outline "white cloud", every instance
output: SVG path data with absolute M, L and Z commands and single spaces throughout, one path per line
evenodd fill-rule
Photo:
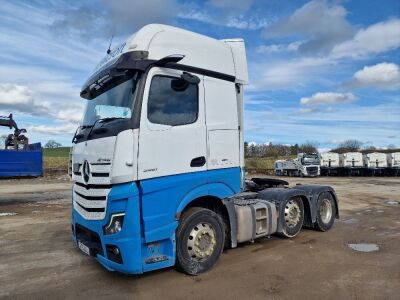
M 315 83 L 327 80 L 320 74 L 324 74 L 328 69 L 332 72 L 332 68 L 327 68 L 334 64 L 327 58 L 310 58 L 291 59 L 283 61 L 254 64 L 250 64 L 250 74 L 251 78 L 248 90 L 277 90 L 281 89 L 288 90 L 288 88 L 293 89 L 304 86 L 306 84 L 311 82 Z
M 301 36 L 306 41 L 299 47 L 299 51 L 306 54 L 321 53 L 328 53 L 332 48 L 336 44 L 350 38 L 353 32 L 353 27 L 346 21 L 347 12 L 345 8 L 335 2 L 325 1 L 319 1 L 315 0 L 307 3 L 295 11 L 292 15 L 283 18 L 267 27 L 264 32 L 265 38 L 271 38 L 291 36 Z
M 337 111 L 332 107 L 327 107 L 325 110 L 325 112 L 331 112 L 329 113 L 334 112 Z
M 319 112 L 319 109 L 315 108 L 301 108 L 299 109 L 294 112 L 301 114 L 308 114 L 315 113 Z
M 64 124 L 52 126 L 50 125 L 33 125 L 29 126 L 26 128 L 28 132 L 33 132 L 45 134 L 49 135 L 53 135 L 70 134 L 74 133 L 77 127 L 77 125 L 72 123 L 64 123 Z
M 205 12 L 200 11 L 196 9 L 191 9 L 178 13 L 178 17 L 182 19 L 186 19 L 193 20 L 209 24 L 239 29 L 256 30 L 264 27 L 270 23 L 267 19 L 261 18 L 245 18 L 242 16 L 231 15 L 225 16 L 217 16 L 211 15 Z
M 18 111 L 32 115 L 48 115 L 48 110 L 46 106 L 37 102 L 34 98 L 34 92 L 26 86 L 10 83 L 0 83 L 0 102 L 2 110 L 10 110 L 10 112 Z
M 242 12 L 247 11 L 250 7 L 253 1 L 254 0 L 209 0 L 209 3 L 214 6 L 218 8 L 231 11 Z
M 176 0 L 148 0 L 144 1 L 128 0 L 111 1 L 103 0 L 98 0 L 94 1 L 89 0 L 79 1 L 79 5 L 73 4 L 68 5 L 66 9 L 57 10 L 58 17 L 50 27 L 57 33 L 68 34 L 82 37 L 86 39 L 94 39 L 100 37 L 105 37 L 109 38 L 113 35 L 118 36 L 129 34 L 143 26 L 152 23 L 170 23 L 172 19 L 176 14 L 179 7 Z
M 400 47 L 400 19 L 392 19 L 387 21 L 374 24 L 367 28 L 361 29 L 355 34 L 353 38 L 335 46 L 332 50 L 331 55 L 334 58 L 362 58 L 395 49 Z
M 56 116 L 56 117 L 58 120 L 67 121 L 71 122 L 78 123 L 81 121 L 83 116 L 84 110 L 83 106 L 78 106 L 75 108 L 67 109 L 59 111 Z
M 377 64 L 372 66 L 366 66 L 362 69 L 356 72 L 351 81 L 347 84 L 351 87 L 376 87 L 382 89 L 400 89 L 400 69 L 398 65 L 394 63 L 388 63 L 384 62 L 384 63 Z
M 310 97 L 302 97 L 300 100 L 300 104 L 303 105 L 315 105 L 322 104 L 320 105 L 329 104 L 335 104 L 348 103 L 352 102 L 357 99 L 356 98 L 353 94 L 349 93 L 343 93 L 325 92 L 321 92 L 315 94 Z
M 263 53 L 267 54 L 274 53 L 279 53 L 279 54 L 283 52 L 293 52 L 297 51 L 302 42 L 297 41 L 299 42 L 294 42 L 287 44 L 281 44 L 263 45 L 259 46 L 256 48 L 256 52 L 259 53 Z

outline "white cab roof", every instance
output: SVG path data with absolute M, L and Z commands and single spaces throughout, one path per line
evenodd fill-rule
M 138 31 L 132 35 L 122 44 L 118 46 L 100 62 L 95 71 L 118 58 L 122 54 L 131 51 L 148 51 L 148 59 L 158 60 L 164 57 L 174 54 L 181 54 L 186 56 L 178 63 L 230 75 L 236 77 L 236 82 L 244 84 L 248 83 L 248 76 L 246 56 L 244 41 L 241 39 L 233 39 L 219 40 L 189 31 L 170 26 L 158 24 L 151 24 L 143 27 Z

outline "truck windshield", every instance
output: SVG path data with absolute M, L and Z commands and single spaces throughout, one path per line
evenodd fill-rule
M 136 96 L 136 89 L 138 80 L 138 76 L 128 77 L 130 78 L 123 78 L 115 79 L 103 84 L 100 88 L 106 90 L 93 99 L 87 101 L 86 109 L 82 123 L 82 127 L 92 126 L 98 119 L 127 119 L 131 118 L 133 106 Z M 109 85 L 108 89 L 103 85 L 105 84 Z
M 306 165 L 318 165 L 320 164 L 320 160 L 318 156 L 319 155 L 306 155 L 308 156 L 304 156 L 303 160 L 303 164 Z

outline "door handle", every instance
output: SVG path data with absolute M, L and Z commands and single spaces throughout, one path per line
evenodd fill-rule
M 191 160 L 190 166 L 193 167 L 201 167 L 205 165 L 206 161 L 205 157 L 203 156 L 199 157 L 197 157 Z

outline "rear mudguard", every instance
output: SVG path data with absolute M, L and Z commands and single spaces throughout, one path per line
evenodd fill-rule
M 336 206 L 336 218 L 339 218 L 338 200 L 335 192 L 333 188 L 329 186 L 309 185 L 297 185 L 292 188 L 270 188 L 263 190 L 259 192 L 257 198 L 269 201 L 274 202 L 276 206 L 279 213 L 277 214 L 281 217 L 281 212 L 283 212 L 286 200 L 290 198 L 297 197 L 301 197 L 303 200 L 305 212 L 305 220 L 304 225 L 309 226 L 316 222 L 317 214 L 317 210 L 318 198 L 322 193 L 327 192 L 331 193 L 335 202 Z M 282 222 L 278 222 L 278 226 L 277 231 L 280 232 L 282 231 Z

